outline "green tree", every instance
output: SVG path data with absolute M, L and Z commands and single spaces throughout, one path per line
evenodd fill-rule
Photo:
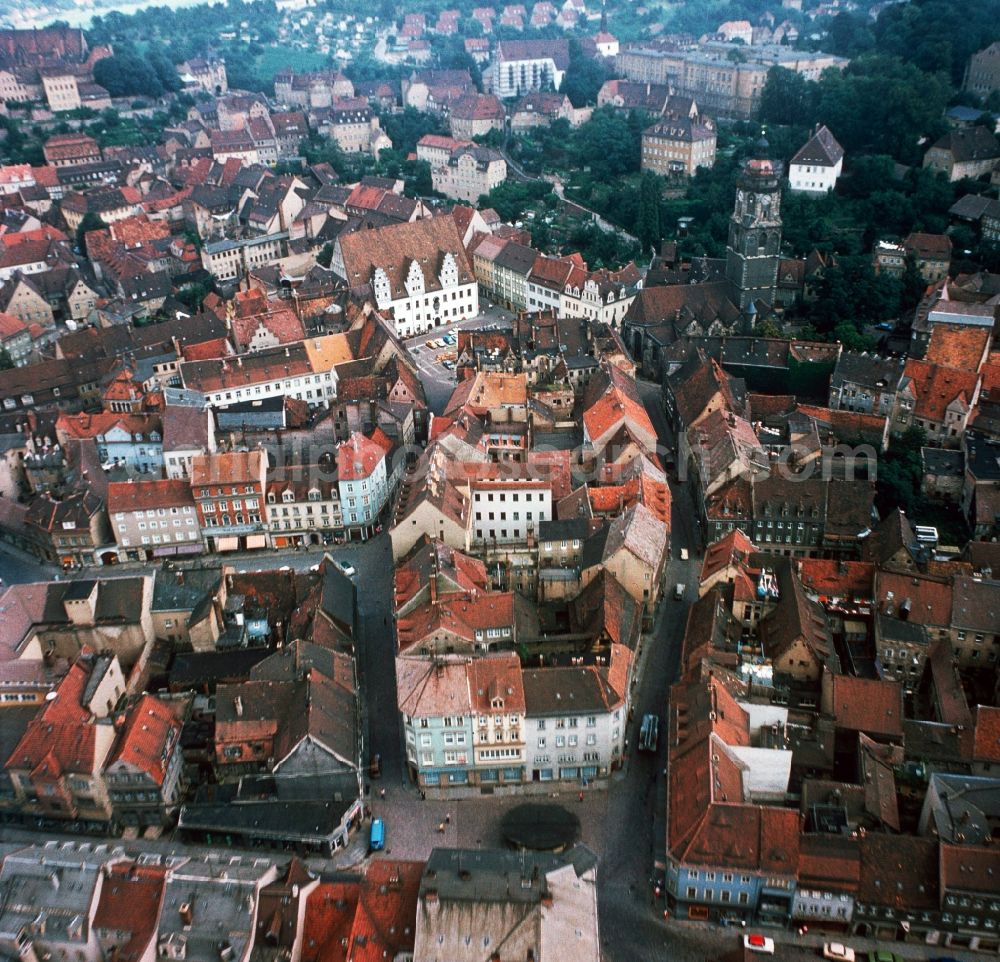
M 158 97 L 164 93 L 164 86 L 155 69 L 133 50 L 126 48 L 109 57 L 99 60 L 94 67 L 94 78 L 97 83 L 106 88 L 112 97 L 125 97 L 139 95 Z
M 879 461 L 876 485 L 876 506 L 883 516 L 898 507 L 910 514 L 919 507 L 921 500 L 921 488 L 923 472 L 921 449 L 927 443 L 926 433 L 920 427 L 910 427 L 899 437 L 892 439 L 888 450 Z
M 88 211 L 81 220 L 76 232 L 76 246 L 81 252 L 86 252 L 85 241 L 85 236 L 89 231 L 104 229 L 106 225 L 97 214 Z
M 638 238 L 643 253 L 657 248 L 662 237 L 660 221 L 660 210 L 661 194 L 659 180 L 656 174 L 646 170 L 642 176 L 640 183 L 638 214 L 636 220 L 635 233 Z
M 603 60 L 588 55 L 575 37 L 571 37 L 569 43 L 569 63 L 559 91 L 567 95 L 575 108 L 596 103 L 597 93 L 609 76 Z
M 801 74 L 783 67 L 774 66 L 770 69 L 761 96 L 760 119 L 767 124 L 792 125 L 810 125 L 815 115 L 815 84 L 809 81 Z

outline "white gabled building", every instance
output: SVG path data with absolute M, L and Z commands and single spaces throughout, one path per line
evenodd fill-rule
M 389 314 L 394 333 L 402 337 L 411 336 L 457 320 L 475 317 L 479 314 L 478 286 L 455 220 L 448 215 L 339 235 L 331 266 L 353 288 L 370 287 L 378 309 Z
M 812 193 L 825 193 L 834 188 L 842 170 L 844 150 L 826 126 L 820 126 L 804 146 L 798 151 L 789 164 L 789 185 L 791 190 Z

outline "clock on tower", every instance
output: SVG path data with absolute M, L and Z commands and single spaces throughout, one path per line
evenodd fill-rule
M 762 302 L 769 306 L 774 303 L 781 248 L 780 187 L 780 173 L 777 167 L 767 156 L 767 141 L 762 139 L 757 144 L 752 158 L 747 161 L 739 178 L 733 215 L 730 219 L 727 252 L 726 275 L 732 301 L 744 312 L 751 302 Z

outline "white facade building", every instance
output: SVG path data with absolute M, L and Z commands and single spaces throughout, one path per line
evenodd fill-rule
M 552 492 L 547 482 L 526 480 L 474 482 L 470 487 L 471 509 L 469 513 L 469 544 L 523 542 L 537 531 L 539 522 L 552 520 Z
M 332 268 L 353 288 L 370 287 L 379 310 L 390 314 L 394 332 L 401 337 L 412 336 L 455 321 L 475 317 L 479 314 L 478 286 L 455 222 L 451 217 L 442 216 L 337 236 Z
M 827 127 L 821 126 L 793 158 L 789 165 L 789 185 L 791 190 L 819 194 L 833 189 L 842 171 L 844 151 Z

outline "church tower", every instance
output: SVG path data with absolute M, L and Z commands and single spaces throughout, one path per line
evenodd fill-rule
M 780 186 L 780 171 L 767 157 L 767 141 L 762 139 L 757 145 L 752 159 L 748 160 L 738 180 L 735 206 L 730 222 L 727 249 L 726 275 L 732 301 L 743 311 L 753 302 L 762 302 L 769 306 L 774 304 L 781 247 Z

